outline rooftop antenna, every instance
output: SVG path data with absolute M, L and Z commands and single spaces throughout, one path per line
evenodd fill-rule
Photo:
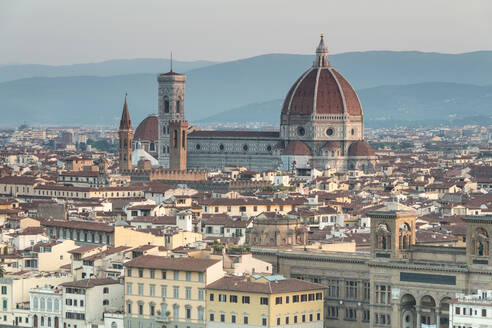
M 170 72 L 173 72 L 172 63 L 172 52 L 171 50 L 170 59 Z

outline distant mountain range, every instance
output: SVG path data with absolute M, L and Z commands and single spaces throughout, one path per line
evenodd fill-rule
M 412 124 L 434 118 L 439 121 L 447 122 L 468 117 L 480 117 L 480 121 L 490 116 L 492 105 L 491 87 L 492 83 L 492 51 L 483 51 L 457 55 L 432 53 L 410 52 L 372 51 L 340 54 L 329 56 L 333 66 L 345 76 L 358 91 L 365 113 L 365 123 L 373 125 L 386 125 L 395 123 Z M 25 122 L 29 124 L 116 125 L 120 117 L 124 93 L 128 91 L 128 99 L 134 127 L 147 115 L 157 112 L 157 89 L 156 74 L 167 70 L 166 60 L 131 60 L 56 67 L 43 71 L 29 70 L 29 66 L 22 65 L 22 73 L 14 74 L 13 66 L 0 67 L 0 93 L 0 125 L 13 125 Z M 278 122 L 282 100 L 292 84 L 312 64 L 313 56 L 304 55 L 271 54 L 223 63 L 193 62 L 179 64 L 175 61 L 175 71 L 187 72 L 187 83 L 185 105 L 187 118 L 192 122 L 197 121 L 229 120 L 228 115 L 237 122 L 258 121 Z M 140 71 L 145 74 L 118 74 Z M 27 74 L 40 77 L 21 78 Z M 58 74 L 72 76 L 46 77 Z
M 467 84 L 432 82 L 393 86 L 383 86 L 359 90 L 358 94 L 363 105 L 365 122 L 369 127 L 390 126 L 397 124 L 409 125 L 423 125 L 444 123 L 449 124 L 458 124 L 470 119 L 475 123 L 492 124 L 492 86 L 478 86 Z M 281 107 L 282 109 L 283 99 L 277 99 L 265 102 L 250 104 L 220 113 L 201 120 L 200 123 L 262 122 L 275 125 L 279 124 Z
M 29 64 L 25 65 L 8 65 L 0 66 L 0 82 L 10 81 L 24 78 L 37 77 L 56 77 L 79 76 L 107 76 L 148 73 L 151 74 L 168 71 L 170 67 L 170 59 L 122 59 L 120 60 L 112 60 L 94 63 L 79 64 L 56 66 Z M 215 64 L 215 62 L 207 61 L 189 61 L 191 62 L 173 60 L 173 68 L 175 71 L 184 72 L 194 69 Z

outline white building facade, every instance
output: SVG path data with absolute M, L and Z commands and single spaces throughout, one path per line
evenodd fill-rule
M 454 300 L 450 301 L 449 318 L 449 328 L 492 328 L 492 290 L 478 290 L 477 294 L 469 295 L 460 295 Z

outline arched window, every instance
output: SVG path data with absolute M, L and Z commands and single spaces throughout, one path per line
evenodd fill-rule
M 177 148 L 178 140 L 177 142 L 178 134 L 177 130 L 174 130 L 173 133 L 173 147 L 176 148 Z
M 117 324 L 114 320 L 111 324 L 111 328 L 117 328 Z
M 478 228 L 473 232 L 472 236 L 472 240 L 473 254 L 479 256 L 488 256 L 489 254 L 489 238 L 488 234 L 486 230 L 482 228 Z
M 169 99 L 166 97 L 168 96 L 164 97 L 164 113 L 169 113 Z
M 109 305 L 109 300 L 105 299 L 104 301 L 103 299 L 103 305 Z
M 385 224 L 381 224 L 377 227 L 376 232 L 376 236 L 377 244 L 376 246 L 378 249 L 387 250 L 391 249 L 391 233 L 389 230 L 388 226 Z
M 44 311 L 45 309 L 45 300 L 46 299 L 42 298 L 40 300 L 40 310 Z
M 109 288 L 108 287 L 104 287 L 103 292 L 104 294 L 108 294 L 109 292 Z
M 181 102 L 182 101 L 178 100 L 176 102 L 176 113 L 180 113 L 181 109 Z
M 185 148 L 186 140 L 186 133 L 183 129 L 182 134 L 182 146 L 183 150 Z
M 399 231 L 399 248 L 402 249 L 409 249 L 411 244 L 411 237 L 412 235 L 410 226 L 406 223 L 404 223 L 400 226 Z
M 38 299 L 39 298 L 35 297 L 33 299 L 33 307 L 36 311 L 38 308 Z

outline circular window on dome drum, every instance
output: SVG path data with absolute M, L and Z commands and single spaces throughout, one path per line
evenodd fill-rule
M 196 150 L 200 150 L 201 147 L 200 144 L 196 144 L 196 147 L 195 145 Z
M 272 149 L 272 148 L 269 144 L 266 149 L 269 153 Z
M 224 145 L 222 144 L 219 145 L 219 150 L 222 151 L 224 150 Z
M 297 131 L 299 136 L 303 136 L 305 135 L 305 131 L 304 127 L 300 126 L 302 127 L 298 127 Z
M 334 132 L 333 128 L 327 128 L 325 132 L 327 136 L 332 136 Z
M 248 151 L 248 145 L 244 144 L 246 145 L 243 145 L 243 149 L 244 151 Z

